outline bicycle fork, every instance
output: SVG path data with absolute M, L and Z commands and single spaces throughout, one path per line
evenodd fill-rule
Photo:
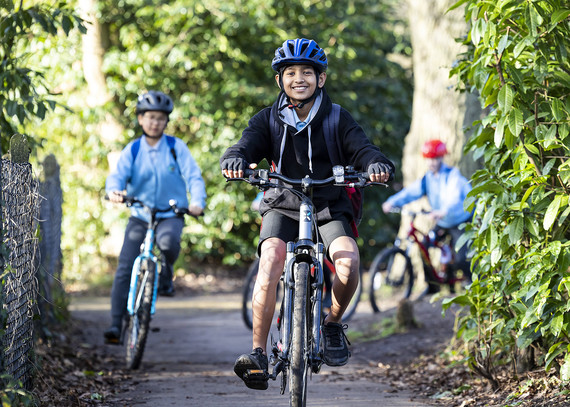
M 150 228 L 146 234 L 142 253 L 136 258 L 132 269 L 129 292 L 127 302 L 127 310 L 130 316 L 133 316 L 140 306 L 142 299 L 143 290 L 137 290 L 139 279 L 143 279 L 140 286 L 144 286 L 148 277 L 148 270 L 143 276 L 140 272 L 141 268 L 141 264 L 144 259 L 151 262 L 155 265 L 154 269 L 153 296 L 151 308 L 151 315 L 154 315 L 158 288 L 158 270 L 155 268 L 158 267 L 157 257 L 152 253 L 154 238 L 154 231 Z

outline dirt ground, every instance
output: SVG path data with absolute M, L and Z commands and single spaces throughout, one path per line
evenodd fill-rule
M 279 382 L 271 382 L 268 390 L 264 392 L 250 390 L 233 374 L 232 367 L 236 357 L 250 348 L 251 334 L 242 322 L 240 313 L 241 279 L 209 276 L 192 279 L 180 279 L 176 281 L 177 295 L 173 298 L 160 298 L 141 368 L 135 372 L 124 369 L 124 348 L 117 346 L 104 345 L 101 332 L 108 324 L 108 296 L 74 295 L 71 304 L 71 323 L 51 341 L 40 346 L 38 352 L 43 369 L 38 376 L 36 393 L 44 406 L 150 406 L 157 407 L 177 405 L 204 406 L 242 406 L 288 405 L 286 395 L 279 395 Z M 313 375 L 309 388 L 309 406 L 430 406 L 570 406 L 570 399 L 546 385 L 541 389 L 528 389 L 507 403 L 506 399 L 516 384 L 506 382 L 503 392 L 493 392 L 485 382 L 460 365 L 454 365 L 452 341 L 454 329 L 455 311 L 451 311 L 442 316 L 440 303 L 425 299 L 413 302 L 414 325 L 404 330 L 395 328 L 393 309 L 375 315 L 366 301 L 362 301 L 354 317 L 350 320 L 348 333 L 351 344 L 352 358 L 347 366 L 335 369 L 324 367 L 319 375 Z

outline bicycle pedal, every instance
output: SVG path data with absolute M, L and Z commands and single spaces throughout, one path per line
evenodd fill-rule
M 242 378 L 245 383 L 247 387 L 259 390 L 263 390 L 267 389 L 269 376 L 266 371 L 260 370 L 255 370 L 251 369 L 253 370 L 248 370 L 244 373 Z

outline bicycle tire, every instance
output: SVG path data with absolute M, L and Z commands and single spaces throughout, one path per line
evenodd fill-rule
M 253 263 L 250 266 L 246 275 L 242 292 L 242 318 L 247 328 L 251 330 L 253 326 L 252 324 L 253 320 L 252 307 L 252 298 L 259 267 L 259 259 L 255 259 Z M 281 283 L 278 283 L 276 291 L 276 304 L 280 304 L 281 300 L 280 296 L 281 292 Z
M 156 264 L 147 259 L 141 262 L 136 290 L 137 298 L 134 313 L 129 319 L 129 323 L 126 332 L 126 363 L 128 369 L 134 370 L 140 367 L 149 330 L 151 317 L 151 309 L 154 291 L 155 270 Z
M 307 325 L 309 320 L 308 290 L 310 267 L 308 263 L 297 263 L 294 272 L 295 283 L 293 305 L 293 318 L 290 350 L 289 381 L 289 385 L 290 407 L 306 407 L 308 371 L 310 366 L 308 359 L 309 353 L 309 345 L 308 336 L 311 331 Z
M 380 312 L 382 308 L 384 309 L 396 307 L 400 300 L 410 298 L 414 282 L 413 266 L 409 257 L 403 250 L 397 247 L 392 247 L 382 250 L 374 259 L 370 268 L 370 279 L 369 296 L 371 306 L 374 312 Z

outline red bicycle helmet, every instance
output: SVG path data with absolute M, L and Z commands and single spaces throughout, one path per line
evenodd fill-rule
M 430 140 L 424 143 L 422 147 L 422 153 L 423 157 L 428 158 L 434 158 L 443 157 L 447 152 L 446 144 L 441 141 L 436 139 L 437 140 Z

